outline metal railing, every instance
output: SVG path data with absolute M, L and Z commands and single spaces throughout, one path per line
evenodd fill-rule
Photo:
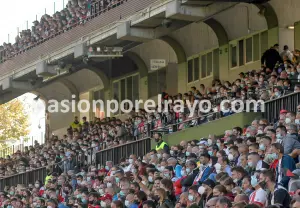
M 118 2 L 114 4 L 103 5 L 102 6 L 101 1 L 97 1 L 91 4 L 90 12 L 90 16 L 87 18 L 94 18 L 94 17 L 99 15 L 105 12 L 110 10 L 110 9 L 114 8 L 127 1 L 128 0 L 119 0 Z
M 44 184 L 44 180 L 48 173 L 55 172 L 59 173 L 66 172 L 69 170 L 80 170 L 80 168 L 89 165 L 105 166 L 105 161 L 113 161 L 117 163 L 121 157 L 129 157 L 130 154 L 134 154 L 138 156 L 142 156 L 151 150 L 151 140 L 149 137 L 131 142 L 111 148 L 98 151 L 94 148 L 90 148 L 82 155 L 78 155 L 74 158 L 76 166 L 71 169 L 67 169 L 65 162 L 68 162 L 68 160 L 62 161 L 61 162 L 25 172 L 10 176 L 0 178 L 0 190 L 3 190 L 5 186 L 15 186 L 18 184 L 22 184 L 26 185 L 30 184 L 34 184 L 36 180 L 41 180 Z
M 296 111 L 297 107 L 300 103 L 300 93 L 291 93 L 293 94 L 286 95 L 276 99 L 268 101 L 265 104 L 265 111 L 263 114 L 264 118 L 266 118 L 269 122 L 274 123 L 279 118 L 279 114 L 281 109 L 284 109 L 288 111 Z
M 147 138 L 146 138 L 135 141 L 121 145 L 111 148 L 100 151 L 96 153 L 96 163 L 98 167 L 105 166 L 106 161 L 111 161 L 115 164 L 119 163 L 120 159 L 124 158 L 128 158 L 131 154 L 133 154 L 139 157 L 141 157 L 147 154 L 151 149 L 151 138 L 149 137 Z
M 95 165 L 95 154 L 96 152 L 94 148 L 90 148 L 82 154 L 75 155 L 77 156 L 72 161 L 74 166 L 71 167 L 68 162 L 70 161 L 68 160 L 60 161 L 60 162 L 50 165 L 45 166 L 40 168 L 32 169 L 32 170 L 17 174 L 0 178 L 0 190 L 3 190 L 5 186 L 15 186 L 18 184 L 25 184 L 23 185 L 33 184 L 37 180 L 41 180 L 44 184 L 44 180 L 47 175 L 47 173 L 58 172 L 56 173 L 61 173 L 66 172 L 70 170 L 80 170 L 80 168 L 89 165 Z M 13 162 L 17 162 L 19 161 L 15 161 Z
M 112 161 L 116 164 L 118 164 L 121 158 L 128 158 L 132 154 L 134 154 L 141 157 L 146 154 L 151 150 L 151 134 L 156 132 L 171 133 L 178 131 L 178 126 L 185 123 L 189 123 L 189 127 L 200 125 L 204 123 L 213 121 L 217 119 L 223 118 L 220 114 L 220 112 L 213 112 L 206 115 L 189 119 L 179 123 L 172 124 L 156 129 L 151 129 L 150 125 L 147 126 L 147 130 L 140 132 L 134 137 L 135 141 L 129 142 L 125 144 L 106 149 L 105 144 L 100 145 L 100 151 L 98 151 L 94 148 L 90 148 L 82 155 L 77 155 L 76 160 L 76 169 L 79 169 L 84 166 L 89 165 L 95 165 L 99 167 L 105 166 L 106 161 Z M 44 180 L 47 173 L 47 169 L 63 172 L 67 171 L 62 160 L 62 162 L 49 166 L 37 169 L 0 179 L 0 191 L 6 186 L 10 186 L 20 184 L 31 184 L 38 180 Z M 271 122 L 278 118 L 280 110 L 283 109 L 294 111 L 299 103 L 300 101 L 300 93 L 295 93 L 273 100 L 267 101 L 265 104 L 265 112 L 263 113 L 264 117 Z M 197 121 L 196 125 L 190 125 L 191 121 Z
M 34 184 L 36 180 L 44 180 L 47 174 L 47 170 L 46 167 L 44 167 L 42 168 L 36 169 L 31 171 L 18 174 L 0 179 L 0 190 L 4 190 L 5 186 L 15 186 L 18 184 L 22 184 L 26 185 L 30 184 Z
M 279 117 L 279 113 L 281 109 L 284 109 L 290 111 L 296 111 L 297 107 L 300 103 L 300 93 L 291 93 L 293 94 L 286 95 L 277 99 L 266 101 L 264 107 L 264 112 L 262 112 L 263 118 L 266 118 L 269 122 L 274 123 Z M 204 115 L 192 118 L 188 118 L 188 119 L 182 122 L 177 122 L 173 124 L 166 125 L 162 127 L 155 129 L 151 129 L 151 134 L 156 133 L 168 134 L 182 130 L 187 128 L 183 125 L 188 125 L 187 129 L 188 128 L 192 128 L 190 127 L 198 126 L 204 123 L 211 122 L 218 119 L 226 117 L 227 116 L 222 116 L 222 114 L 219 110 L 218 112 L 214 112 Z M 215 103 L 220 103 L 223 99 L 218 97 L 219 101 Z M 259 109 L 258 112 L 260 112 Z

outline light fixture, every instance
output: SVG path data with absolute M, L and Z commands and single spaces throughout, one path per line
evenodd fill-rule
M 289 26 L 287 28 L 291 30 L 294 30 L 295 26 L 294 28 L 294 25 Z

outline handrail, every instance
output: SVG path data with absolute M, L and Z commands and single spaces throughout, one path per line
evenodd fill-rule
M 120 159 L 123 158 L 127 158 L 132 154 L 137 155 L 135 156 L 141 157 L 148 153 L 151 149 L 151 137 L 147 137 L 142 139 L 127 143 L 123 145 L 119 145 L 115 147 L 103 150 L 96 153 L 96 164 L 104 167 L 106 162 L 107 161 L 111 161 L 115 164 L 118 164 Z
M 109 160 L 114 161 L 123 157 L 127 157 L 131 154 L 135 154 L 138 156 L 142 156 L 151 150 L 151 141 L 150 137 L 138 140 L 121 145 L 115 147 L 102 150 L 96 152 L 92 151 L 95 148 L 89 148 L 86 152 L 90 152 L 88 159 L 83 162 L 86 164 L 91 164 L 105 166 L 104 163 Z M 0 178 L 0 190 L 3 190 L 6 185 L 11 186 L 15 186 L 18 184 L 26 184 L 33 183 L 37 180 L 41 180 L 44 184 L 44 180 L 47 174 L 47 169 L 53 170 L 57 167 L 61 168 L 65 161 L 69 160 L 64 160 L 54 164 L 38 168 L 32 170 L 17 174 L 5 177 Z M 79 156 L 75 157 L 77 166 L 81 167 L 80 160 Z M 67 170 L 62 170 L 63 173 Z M 53 171 L 48 171 L 51 172 Z
M 265 111 L 263 114 L 264 117 L 271 123 L 275 123 L 278 118 L 279 118 L 279 114 L 281 109 L 284 109 L 288 111 L 295 111 L 297 107 L 300 103 L 300 92 L 293 93 L 277 98 L 278 99 L 269 100 L 269 101 L 265 103 Z
M 279 98 L 274 99 L 266 101 L 265 100 L 264 112 L 262 112 L 263 116 L 270 122 L 274 122 L 274 119 L 277 119 L 279 115 L 280 109 L 283 109 L 292 111 L 296 109 L 297 105 L 299 105 L 300 103 L 300 93 L 290 93 L 292 94 L 285 95 Z M 191 118 L 188 118 L 188 119 L 184 121 L 171 124 L 155 129 L 151 130 L 151 133 L 159 132 L 162 133 L 172 133 L 178 129 L 176 128 L 173 127 L 177 127 L 182 124 L 185 124 L 189 122 L 194 120 L 198 120 L 201 118 L 207 119 L 207 118 L 216 115 L 214 114 L 222 113 L 219 111 L 215 111 L 208 114 Z M 217 120 L 224 117 L 219 116 L 217 119 L 213 119 L 213 120 Z M 277 109 L 273 111 L 272 107 Z M 277 105 L 274 106 L 274 103 L 278 103 L 277 104 Z M 278 105 L 279 102 L 280 105 Z M 198 123 L 197 126 L 199 125 Z

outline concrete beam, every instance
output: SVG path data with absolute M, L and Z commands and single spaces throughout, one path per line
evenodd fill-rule
M 80 58 L 81 58 L 85 55 L 87 54 L 87 46 L 86 42 L 82 42 L 84 43 L 81 43 L 75 46 L 74 49 L 74 57 L 75 59 Z
M 131 23 L 131 22 L 129 21 L 125 22 L 117 27 L 117 39 L 126 40 L 137 42 L 146 42 L 156 38 L 155 37 L 154 29 L 142 28 L 137 28 L 131 27 Z
M 173 1 L 172 1 L 167 4 L 166 7 L 165 17 L 171 19 L 175 19 L 179 20 L 190 21 L 195 22 L 193 21 L 198 21 L 206 17 L 206 11 L 204 7 L 198 7 L 183 5 L 182 6 L 181 1 L 177 0 Z
M 33 90 L 33 84 L 32 86 L 29 82 L 25 81 L 16 81 L 11 78 L 13 77 L 8 77 L 4 79 L 2 83 L 2 87 L 3 91 L 9 91 L 7 90 L 15 91 L 13 90 L 25 91 L 29 91 Z
M 44 61 L 42 61 L 38 63 L 37 62 L 36 69 L 36 75 L 40 77 L 49 77 L 57 75 L 57 73 L 54 66 L 49 66 L 46 61 L 42 60 Z
M 170 33 L 175 30 L 184 26 L 187 25 L 187 21 L 181 21 L 163 20 L 161 26 L 154 28 L 139 28 L 132 26 L 130 21 L 125 22 L 121 25 L 117 27 L 117 38 L 119 39 L 131 41 L 136 42 L 145 42 L 157 39 Z

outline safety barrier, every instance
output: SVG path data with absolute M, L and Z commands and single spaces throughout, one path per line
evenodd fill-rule
M 146 138 L 121 145 L 108 149 L 103 150 L 96 153 L 96 164 L 101 167 L 101 166 L 104 167 L 106 162 L 107 161 L 111 161 L 115 164 L 118 164 L 121 158 L 127 158 L 132 154 L 137 155 L 135 156 L 141 157 L 146 154 L 151 150 L 151 138 L 149 137 L 147 138 Z
M 112 148 L 101 150 L 99 151 L 95 148 L 90 148 L 82 154 L 79 154 L 74 158 L 76 165 L 75 169 L 79 171 L 81 167 L 88 165 L 105 165 L 105 161 L 113 161 L 118 162 L 120 158 L 124 157 L 128 157 L 130 154 L 134 154 L 138 156 L 142 156 L 151 150 L 151 141 L 149 137 L 147 138 L 131 142 Z M 69 171 L 68 160 L 66 160 L 56 164 L 36 169 L 26 172 L 6 177 L 0 178 L 0 190 L 3 190 L 5 186 L 15 186 L 18 184 L 25 184 L 23 185 L 33 184 L 37 180 L 41 180 L 43 183 L 48 171 L 49 172 L 55 172 L 60 173 Z M 100 146 L 100 148 L 104 148 L 104 146 Z
M 134 137 L 134 138 L 138 140 L 121 145 L 112 148 L 104 149 L 107 147 L 103 144 L 99 148 L 103 150 L 98 151 L 94 148 L 90 148 L 82 155 L 77 155 L 76 159 L 77 169 L 83 166 L 88 165 L 97 165 L 98 167 L 105 166 L 106 161 L 112 161 L 116 164 L 118 164 L 121 158 L 128 158 L 131 154 L 135 154 L 139 157 L 141 157 L 151 150 L 151 134 L 155 132 L 171 133 L 178 130 L 178 126 L 184 123 L 191 122 L 197 120 L 201 125 L 201 121 L 200 116 L 196 118 L 192 118 L 188 120 L 181 123 L 172 124 L 162 128 L 152 130 L 148 124 L 147 131 L 143 132 Z M 47 169 L 51 169 L 56 171 L 59 170 L 62 172 L 67 172 L 66 167 L 62 161 L 61 163 L 46 167 L 15 175 L 7 177 L 0 179 L 0 191 L 6 186 L 21 184 L 33 184 L 37 180 L 44 180 L 47 173 Z M 297 106 L 300 102 L 300 93 L 293 93 L 274 100 L 269 101 L 265 103 L 265 111 L 262 115 L 271 122 L 278 118 L 280 110 L 283 109 L 295 111 Z M 204 116 L 206 122 L 210 122 L 217 119 L 221 118 L 220 113 L 219 112 L 215 112 Z
M 34 184 L 36 180 L 44 180 L 46 176 L 46 167 L 42 167 L 44 168 L 37 169 L 19 174 L 7 177 L 0 179 L 0 190 L 4 190 L 5 186 L 15 186 L 18 184 L 22 184 L 26 185 L 30 184 Z
M 293 94 L 286 95 L 277 99 L 271 100 L 266 102 L 265 105 L 265 111 L 263 114 L 264 118 L 266 118 L 269 122 L 274 123 L 279 117 L 280 110 L 283 109 L 290 111 L 296 111 L 297 107 L 300 103 L 300 93 L 291 93 Z

